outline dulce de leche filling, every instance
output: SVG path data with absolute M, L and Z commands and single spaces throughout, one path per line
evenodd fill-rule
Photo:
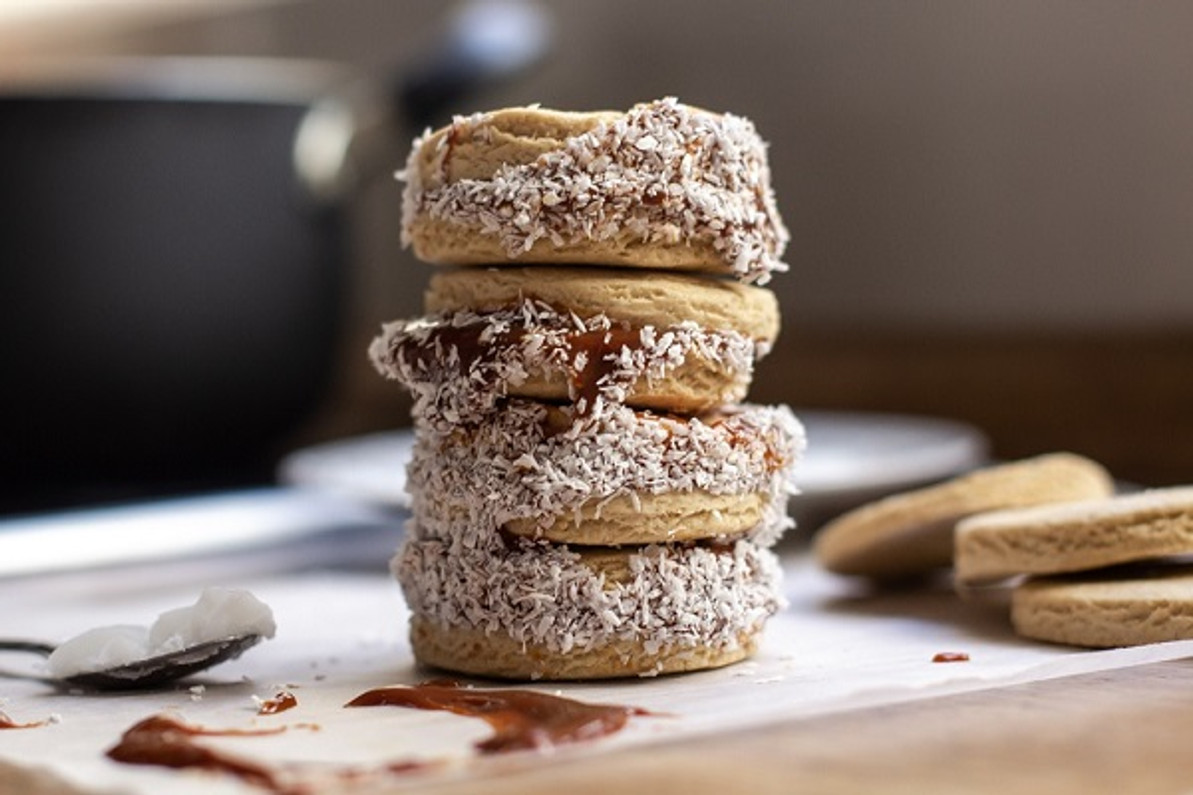
M 387 324 L 369 349 L 373 363 L 382 374 L 399 381 L 414 393 L 416 419 L 432 428 L 444 430 L 483 419 L 495 409 L 500 399 L 509 396 L 571 401 L 582 416 L 599 412 L 603 404 L 624 404 L 637 407 L 692 412 L 735 401 L 744 396 L 756 359 L 766 353 L 769 345 L 730 330 L 706 330 L 691 322 L 663 328 L 618 322 L 603 314 L 586 318 L 527 299 L 517 306 L 484 313 L 469 311 L 448 312 Z

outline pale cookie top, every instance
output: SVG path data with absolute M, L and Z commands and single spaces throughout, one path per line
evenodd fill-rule
M 972 583 L 999 579 L 1021 574 L 1048 574 L 1078 571 L 1155 557 L 1193 553 L 1193 486 L 1150 490 L 1108 498 L 985 513 L 973 516 L 958 524 L 956 538 L 956 575 L 959 582 Z
M 416 242 L 415 227 L 427 219 L 461 225 L 473 237 L 479 235 L 497 240 L 509 260 L 531 256 L 539 243 L 547 247 L 534 261 L 550 261 L 551 253 L 594 243 L 594 257 L 609 253 L 600 244 L 618 240 L 615 250 L 665 248 L 665 258 L 635 263 L 635 255 L 619 258 L 623 264 L 721 271 L 748 282 L 765 283 L 773 273 L 788 270 L 781 257 L 790 237 L 776 208 L 765 144 L 748 119 L 696 109 L 668 98 L 638 105 L 624 113 L 566 113 L 533 107 L 508 109 L 455 118 L 449 126 L 416 139 L 406 167 L 398 176 L 405 181 L 402 228 L 404 245 Z M 477 258 L 430 257 L 434 261 L 478 262 Z
M 1103 467 L 1093 461 L 1070 453 L 1056 453 L 976 470 L 943 483 L 898 494 L 859 507 L 824 526 L 815 541 L 815 552 L 820 564 L 833 572 L 885 578 L 915 575 L 953 564 L 954 525 L 966 516 L 998 509 L 1102 497 L 1113 493 L 1113 482 Z
M 774 293 L 768 289 L 690 275 L 588 267 L 539 267 L 463 268 L 434 274 L 424 297 L 427 312 L 463 311 L 488 312 L 518 307 L 526 300 L 548 305 L 561 314 L 588 317 L 605 314 L 615 323 L 661 328 L 690 323 L 710 331 L 732 331 L 770 347 L 780 331 L 780 309 Z

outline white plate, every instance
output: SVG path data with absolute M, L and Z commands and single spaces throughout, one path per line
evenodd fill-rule
M 801 513 L 818 511 L 830 504 L 834 507 L 953 475 L 984 463 L 987 445 L 984 436 L 973 427 L 953 421 L 905 415 L 819 411 L 797 412 L 808 433 L 808 451 L 796 470 L 801 494 L 795 502 Z M 321 488 L 373 502 L 406 506 L 405 465 L 411 454 L 413 439 L 409 429 L 351 438 L 297 451 L 284 459 L 278 472 L 283 483 Z

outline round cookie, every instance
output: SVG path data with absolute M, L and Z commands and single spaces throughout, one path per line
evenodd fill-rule
M 538 679 L 605 678 L 646 675 L 726 665 L 751 654 L 766 619 L 782 606 L 779 563 L 772 552 L 746 541 L 720 547 L 658 545 L 618 550 L 575 551 L 559 545 L 494 541 L 473 546 L 420 538 L 416 532 L 390 563 L 412 610 L 411 637 L 416 657 L 423 663 L 474 675 Z
M 736 643 L 720 647 L 689 646 L 650 648 L 638 641 L 617 641 L 592 649 L 561 654 L 536 645 L 525 645 L 502 633 L 438 625 L 415 616 L 411 619 L 409 637 L 416 659 L 423 665 L 468 675 L 517 680 L 591 680 L 680 673 L 724 667 L 748 658 L 756 652 L 757 632 L 743 633 Z
M 659 329 L 691 322 L 704 329 L 733 332 L 770 347 L 780 331 L 780 310 L 773 291 L 734 282 L 675 273 L 665 274 L 611 268 L 543 266 L 539 267 L 465 268 L 436 273 L 431 279 L 424 297 L 426 311 L 433 313 L 465 310 L 480 313 L 519 307 L 526 298 L 580 318 L 604 314 L 616 323 L 640 328 L 648 325 Z
M 1193 638 L 1193 565 L 1170 564 L 1145 567 L 1128 567 L 1091 574 L 1036 578 L 1019 585 L 1012 592 L 1012 622 L 1018 634 L 1033 639 L 1079 646 L 1102 648 L 1136 645 Z
M 774 200 L 765 145 L 748 119 L 691 108 L 669 98 L 638 105 L 626 112 L 571 113 L 532 107 L 512 108 L 457 118 L 448 126 L 416 139 L 401 178 L 407 182 L 403 202 L 402 237 L 420 259 L 435 263 L 490 264 L 505 262 L 612 265 L 725 273 L 759 284 L 788 267 L 780 259 L 789 237 Z
M 415 394 L 415 413 L 430 424 L 446 427 L 481 419 L 508 395 L 555 401 L 582 401 L 588 411 L 598 399 L 665 411 L 694 413 L 743 399 L 748 389 L 756 360 L 767 353 L 778 332 L 779 312 L 774 294 L 761 288 L 688 276 L 586 268 L 465 269 L 438 275 L 431 283 L 426 300 L 431 316 L 386 324 L 369 351 L 378 371 L 408 387 Z
M 786 514 L 787 497 L 795 491 L 791 473 L 805 446 L 804 430 L 787 407 L 734 406 L 701 418 L 659 415 L 612 404 L 598 415 L 578 416 L 574 408 L 513 399 L 479 425 L 455 428 L 450 434 L 419 434 L 407 472 L 413 513 L 424 535 L 445 538 L 464 536 L 482 539 L 499 533 L 579 545 L 649 544 L 747 535 L 762 544 L 773 543 L 791 523 Z
M 1113 493 L 1113 482 L 1103 467 L 1088 459 L 1068 453 L 1056 453 L 977 470 L 940 484 L 895 495 L 864 505 L 823 526 L 814 542 L 815 555 L 822 566 L 833 572 L 879 578 L 894 578 L 918 575 L 953 563 L 954 527 L 959 520 L 971 515 L 997 509 L 1102 497 Z
M 956 527 L 956 577 L 959 583 L 970 584 L 992 581 L 1021 574 L 1053 574 L 1079 571 L 1150 558 L 1193 553 L 1193 487 L 1175 487 L 1070 503 L 991 512 L 970 517 Z

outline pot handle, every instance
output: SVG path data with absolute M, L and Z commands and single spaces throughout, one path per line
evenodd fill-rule
M 515 77 L 540 61 L 549 49 L 552 23 L 544 7 L 530 0 L 470 0 L 455 10 L 441 43 L 430 48 L 427 58 L 399 74 L 389 102 L 380 101 L 360 85 L 327 96 L 313 103 L 299 125 L 292 150 L 296 173 L 309 194 L 320 203 L 338 203 L 355 185 L 359 176 L 354 162 L 363 158 L 356 151 L 367 148 L 369 140 L 384 131 L 392 132 L 394 124 L 416 133 L 440 120 L 443 115 L 470 94 Z

